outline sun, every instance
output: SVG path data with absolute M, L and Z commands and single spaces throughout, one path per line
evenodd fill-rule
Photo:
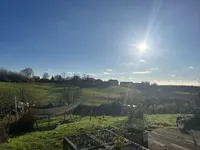
M 143 42 L 136 44 L 136 47 L 138 51 L 143 52 L 148 49 L 148 44 L 146 42 Z

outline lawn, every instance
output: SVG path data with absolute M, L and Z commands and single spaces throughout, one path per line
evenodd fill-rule
M 50 131 L 41 131 L 28 133 L 20 136 L 17 136 L 8 140 L 8 143 L 4 143 L 0 145 L 0 149 L 9 150 L 31 150 L 35 149 L 48 150 L 57 150 L 57 149 L 61 150 L 62 148 L 62 141 L 64 136 L 67 136 L 85 131 L 90 130 L 97 126 L 110 126 L 108 125 L 116 124 L 128 118 L 126 117 L 117 117 L 105 116 L 104 118 L 102 117 L 95 117 L 97 118 L 92 117 L 92 119 L 90 122 L 90 117 L 85 117 L 83 118 L 79 121 L 71 123 L 60 125 L 55 129 Z M 147 115 L 145 116 L 145 120 L 150 128 L 171 127 L 175 127 L 176 117 L 180 115 L 178 114 L 170 114 L 162 115 L 159 114 L 155 115 Z M 52 120 L 51 124 L 58 122 L 63 117 L 55 117 L 50 120 Z M 39 121 L 39 124 L 43 126 L 43 124 L 47 122 L 47 119 L 43 119 Z
M 40 150 L 38 149 L 45 150 L 54 150 L 58 149 L 61 150 L 62 148 L 62 141 L 65 135 L 66 136 L 67 136 L 85 131 L 93 128 L 100 125 L 103 126 L 108 126 L 123 120 L 127 118 L 125 117 L 113 117 L 107 116 L 101 119 L 102 120 L 100 123 L 99 118 L 100 117 L 94 118 L 90 121 L 89 117 L 85 117 L 80 120 L 80 121 L 72 123 L 60 125 L 55 129 L 50 131 L 46 131 L 34 132 L 29 133 L 19 136 L 9 139 L 8 143 L 4 143 L 0 145 L 0 149 L 7 150 L 31 150 L 35 149 Z
M 172 127 L 176 126 L 176 118 L 179 116 L 187 116 L 192 114 L 157 114 L 155 115 L 145 115 L 145 120 L 146 120 L 149 127 L 152 128 L 159 128 Z
M 176 117 L 180 115 L 178 114 L 158 114 L 154 115 L 147 115 L 145 116 L 145 120 L 147 120 L 148 124 L 151 128 L 157 128 L 166 127 L 175 126 L 176 124 Z

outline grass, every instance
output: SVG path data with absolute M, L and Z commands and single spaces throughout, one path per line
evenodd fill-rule
M 119 86 L 111 86 L 109 87 L 104 89 L 92 88 L 86 88 L 82 89 L 82 95 L 84 100 L 85 100 L 84 104 L 87 105 L 100 105 L 105 103 L 112 102 L 114 100 L 119 99 L 121 95 L 120 94 L 124 92 L 131 91 L 133 91 L 133 89 L 123 87 Z
M 104 118 L 100 117 L 95 117 L 97 118 L 92 117 L 92 119 L 90 122 L 90 117 L 85 117 L 83 118 L 79 121 L 71 123 L 60 125 L 55 129 L 50 131 L 42 131 L 27 133 L 23 135 L 8 139 L 8 143 L 4 143 L 0 145 L 0 149 L 7 150 L 30 150 L 35 149 L 40 150 L 61 150 L 62 148 L 62 143 L 64 136 L 69 136 L 75 134 L 77 134 L 84 131 L 91 130 L 95 127 L 100 125 L 101 126 L 107 126 L 111 125 L 116 124 L 127 119 L 127 117 L 117 117 L 105 116 Z M 147 115 L 146 114 L 145 119 L 149 128 L 171 127 L 175 127 L 176 119 L 176 117 L 180 115 L 178 114 L 158 114 L 156 115 Z M 50 119 L 52 120 L 51 124 L 55 123 L 64 118 L 61 116 L 59 117 L 54 117 Z M 42 125 L 47 122 L 47 119 L 43 119 L 39 121 L 39 126 Z M 101 118 L 101 122 L 100 120 L 99 118 Z
M 83 131 L 91 129 L 97 126 L 101 125 L 102 126 L 108 126 L 123 120 L 127 118 L 125 117 L 113 117 L 107 116 L 103 118 L 100 125 L 99 117 L 95 118 L 94 118 L 90 121 L 89 117 L 85 117 L 80 120 L 80 121 L 72 123 L 60 125 L 55 129 L 51 131 L 47 131 L 33 132 L 29 133 L 16 137 L 12 138 L 8 140 L 8 143 L 4 143 L 0 145 L 0 149 L 7 150 L 31 150 L 35 149 L 40 150 L 61 150 L 62 148 L 62 143 L 64 136 L 68 136 L 74 134 L 79 133 Z
M 117 86 L 111 86 L 109 87 L 104 89 L 92 88 L 87 88 L 83 89 L 83 95 L 88 96 L 93 96 L 93 95 L 97 97 L 113 98 L 121 96 L 120 95 L 120 93 L 125 92 L 128 90 L 129 92 L 131 89 L 123 87 Z
M 180 115 L 176 114 L 177 115 L 166 114 L 160 114 L 162 115 L 158 114 L 160 115 L 147 115 L 145 116 L 145 120 L 147 120 L 148 124 L 151 128 L 157 128 L 166 127 L 175 126 L 176 124 L 176 117 Z
M 8 143 L 4 143 L 0 145 L 0 149 L 7 150 L 26 150 L 39 149 L 46 150 L 44 149 L 51 150 L 62 149 L 62 141 L 64 136 L 68 136 L 74 134 L 79 133 L 86 130 L 90 130 L 96 126 L 107 126 L 118 123 L 126 119 L 126 117 L 113 117 L 107 116 L 100 120 L 99 117 L 94 118 L 90 121 L 89 117 L 83 117 L 80 121 L 72 123 L 60 125 L 55 129 L 50 131 L 42 131 L 27 133 L 23 135 L 12 138 L 8 140 Z M 94 102 L 94 105 L 100 105 L 104 103 L 110 102 L 116 99 L 120 98 L 120 93 L 128 91 L 134 91 L 128 88 L 117 86 L 112 86 L 104 89 L 90 88 L 82 88 L 82 99 L 85 100 L 84 104 L 90 105 Z M 38 103 L 47 104 L 51 102 L 55 102 L 60 90 L 64 87 L 56 84 L 43 84 L 23 83 L 23 85 L 33 96 L 34 94 L 34 100 Z M 177 114 L 173 115 L 171 114 L 160 115 L 145 115 L 145 125 L 149 128 L 156 128 L 171 127 L 175 126 Z M 19 91 L 18 89 L 22 86 L 22 84 L 18 83 L 8 83 L 0 82 L 0 94 L 6 92 L 11 92 L 16 95 Z M 50 125 L 56 124 L 58 122 L 63 119 L 63 115 L 59 117 L 55 117 L 51 118 L 51 122 Z M 43 127 L 48 126 L 47 119 L 42 119 L 38 121 L 39 127 Z
M 19 93 L 19 88 L 23 86 L 33 97 L 33 98 L 37 104 L 42 104 L 55 103 L 57 99 L 57 97 L 60 93 L 60 89 L 61 91 L 65 86 L 59 84 L 41 83 L 14 83 L 4 82 L 0 82 L 0 97 L 2 92 L 3 93 L 8 92 L 13 94 L 14 95 L 18 95 Z M 91 105 L 94 101 L 94 105 L 100 105 L 104 103 L 110 102 L 116 99 L 120 98 L 120 93 L 127 91 L 130 91 L 131 89 L 123 87 L 117 86 L 112 86 L 104 89 L 92 88 L 83 88 L 82 91 L 82 96 L 81 98 L 85 101 L 84 104 L 89 105 Z
M 26 89 L 28 93 L 33 96 L 33 99 L 38 103 L 40 103 L 42 101 L 44 104 L 47 103 L 52 100 L 56 98 L 56 94 L 51 94 L 53 93 L 55 89 L 51 85 L 39 84 L 20 83 L 14 83 L 4 82 L 0 82 L 0 93 L 9 92 L 10 94 L 17 95 L 19 94 L 19 89 L 22 87 L 24 87 L 25 91 Z
M 155 115 L 147 115 L 145 116 L 145 120 L 146 120 L 149 127 L 150 128 L 160 128 L 171 127 L 175 127 L 176 125 L 176 118 L 179 116 L 186 116 L 182 114 L 157 114 Z

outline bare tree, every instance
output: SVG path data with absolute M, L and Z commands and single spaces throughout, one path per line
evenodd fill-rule
M 20 71 L 21 74 L 28 77 L 33 77 L 34 75 L 34 73 L 32 69 L 30 68 L 25 68 L 25 69 Z
M 49 78 L 49 74 L 45 72 L 42 76 L 43 78 L 44 79 L 48 79 Z
M 63 73 L 65 72 L 61 73 L 61 78 L 64 79 L 65 79 L 65 73 Z

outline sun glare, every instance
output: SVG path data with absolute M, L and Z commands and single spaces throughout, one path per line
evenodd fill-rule
M 142 52 L 148 49 L 148 44 L 144 42 L 142 42 L 138 44 L 137 43 L 136 47 L 138 51 Z

